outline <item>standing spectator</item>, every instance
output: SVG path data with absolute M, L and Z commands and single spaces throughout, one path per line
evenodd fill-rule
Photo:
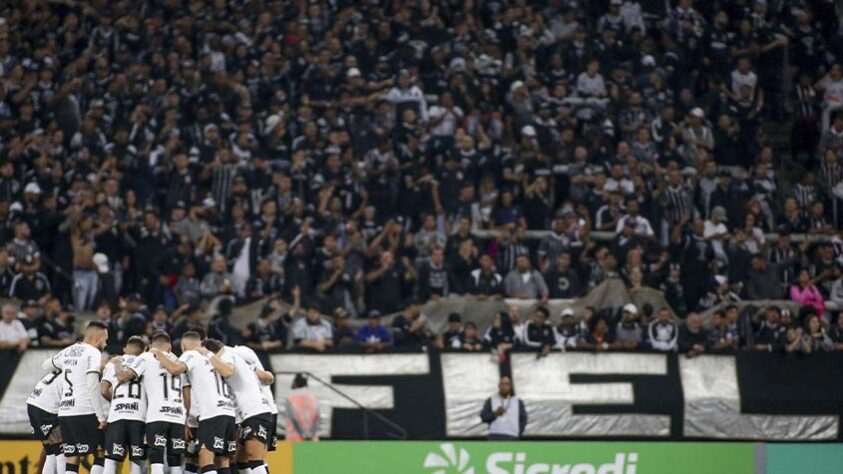
M 19 353 L 26 350 L 30 343 L 30 339 L 22 322 L 17 319 L 17 309 L 13 306 L 9 304 L 2 305 L 2 319 L 0 319 L 0 350 L 16 349 Z
M 821 78 L 813 87 L 823 93 L 821 130 L 826 131 L 829 127 L 831 115 L 843 107 L 843 67 L 839 64 L 833 64 L 826 75 Z
M 278 300 L 272 300 L 261 308 L 257 320 L 249 324 L 248 329 L 249 335 L 246 339 L 246 344 L 253 349 L 266 351 L 278 349 L 286 347 L 288 334 L 285 319 L 281 312 L 281 308 Z M 298 310 L 295 304 L 288 314 L 295 314 Z
M 669 308 L 664 307 L 658 310 L 657 319 L 650 324 L 648 329 L 649 339 L 652 348 L 657 351 L 670 352 L 676 350 L 679 330 L 675 322 L 672 321 Z
M 418 279 L 419 283 L 418 290 L 418 299 L 422 302 L 426 302 L 431 299 L 436 300 L 449 295 L 449 282 L 448 273 L 444 263 L 444 250 L 440 247 L 433 250 L 427 263 L 423 263 L 419 272 Z
M 72 223 L 71 234 L 71 239 L 73 254 L 74 303 L 77 310 L 83 311 L 89 309 L 94 303 L 96 296 L 98 284 L 97 272 L 93 260 L 94 253 L 93 216 L 87 213 L 82 213 L 76 222 Z
M 27 254 L 19 264 L 21 272 L 12 279 L 9 291 L 9 296 L 21 300 L 39 300 L 50 293 L 50 285 L 49 281 L 45 275 L 39 271 L 40 267 L 40 261 L 32 256 Z
M 468 293 L 482 300 L 490 297 L 494 297 L 498 298 L 502 296 L 503 277 L 495 271 L 493 258 L 487 254 L 483 254 L 479 260 L 480 267 L 471 271 L 468 288 Z
M 572 255 L 568 252 L 564 252 L 559 254 L 554 263 L 544 275 L 544 279 L 548 287 L 549 298 L 554 299 L 558 299 L 575 298 L 581 296 L 583 292 L 583 287 L 578 274 L 572 267 Z
M 332 328 L 328 322 L 322 319 L 318 309 L 314 307 L 309 307 L 305 318 L 301 318 L 294 323 L 292 327 L 292 336 L 295 347 L 301 349 L 307 349 L 318 352 L 323 352 L 334 345 Z
M 366 353 L 380 352 L 393 345 L 393 338 L 392 334 L 381 322 L 381 314 L 376 311 L 370 311 L 368 315 L 368 322 L 358 330 L 355 337 L 355 341 L 358 346 L 364 349 Z
M 378 259 L 378 266 L 365 274 L 366 292 L 366 305 L 368 309 L 378 311 L 384 314 L 390 314 L 398 311 L 409 294 L 410 289 L 415 280 L 415 273 L 409 260 L 405 257 L 403 262 L 396 262 L 393 253 L 385 250 Z
M 687 357 L 692 358 L 703 354 L 707 352 L 709 348 L 708 344 L 710 339 L 709 331 L 703 327 L 700 315 L 696 313 L 690 313 L 687 317 L 684 325 L 680 327 L 677 345 L 679 352 L 686 353 Z
M 532 269 L 529 257 L 521 255 L 516 259 L 516 268 L 512 269 L 506 276 L 504 280 L 504 286 L 505 292 L 508 297 L 523 299 L 540 299 L 544 304 L 549 296 L 548 289 L 543 277 L 539 272 Z
M 504 376 L 500 379 L 498 392 L 485 401 L 480 417 L 483 422 L 489 424 L 488 440 L 517 440 L 522 436 L 528 420 L 528 416 L 523 401 L 513 392 L 512 383 L 509 377 Z
M 310 441 L 319 441 L 318 437 L 320 417 L 320 409 L 318 400 L 308 388 L 307 379 L 303 374 L 296 374 L 293 380 L 292 389 L 285 402 L 285 439 L 291 442 Z

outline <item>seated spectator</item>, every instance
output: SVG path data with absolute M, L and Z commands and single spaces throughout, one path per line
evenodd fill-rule
M 271 350 L 280 349 L 286 347 L 288 332 L 285 317 L 282 313 L 281 306 L 279 300 L 275 299 L 262 306 L 257 320 L 248 325 L 248 337 L 245 338 L 246 345 L 256 350 Z M 287 314 L 297 314 L 298 308 L 295 304 Z
M 318 309 L 314 307 L 307 308 L 306 316 L 295 321 L 292 327 L 292 334 L 294 346 L 299 349 L 306 349 L 318 352 L 324 352 L 325 350 L 334 346 L 333 334 L 333 330 L 331 326 L 327 321 L 323 320 Z
M 30 347 L 39 347 L 40 345 L 39 331 L 45 319 L 41 312 L 39 303 L 34 300 L 26 300 L 21 305 L 21 309 L 17 317 L 24 326 L 30 339 Z
M 556 343 L 553 327 L 548 321 L 549 315 L 547 308 L 543 306 L 539 306 L 534 310 L 532 318 L 524 324 L 523 333 L 524 340 L 523 341 L 525 346 L 541 352 L 542 357 L 548 355 L 553 347 Z
M 829 330 L 829 335 L 834 345 L 835 350 L 839 351 L 843 351 L 843 311 L 835 314 L 831 328 Z
M 642 342 L 643 329 L 638 321 L 638 309 L 634 304 L 630 303 L 623 307 L 621 320 L 617 323 L 614 334 L 614 343 L 613 348 L 632 350 L 638 348 Z
M 598 316 L 593 316 L 589 321 L 589 326 L 587 331 L 582 334 L 577 344 L 577 348 L 585 350 L 589 350 L 597 352 L 604 352 L 614 347 L 615 340 L 613 334 L 611 334 L 608 322 L 605 318 Z
M 581 336 L 580 327 L 574 320 L 574 311 L 570 308 L 566 308 L 562 310 L 560 323 L 556 330 L 555 336 L 556 340 L 555 349 L 559 349 L 563 351 L 570 349 L 575 349 Z
M 549 298 L 554 299 L 561 299 L 574 298 L 582 296 L 583 286 L 577 272 L 571 267 L 572 261 L 571 253 L 567 252 L 562 252 L 556 258 L 554 262 L 544 274 L 544 279 L 548 288 Z
M 505 312 L 499 312 L 494 317 L 491 325 L 487 330 L 483 338 L 485 345 L 493 351 L 498 357 L 501 362 L 505 361 L 509 351 L 516 345 L 516 335 L 509 314 Z
M 654 350 L 666 352 L 675 351 L 677 347 L 678 332 L 678 328 L 676 324 L 673 320 L 669 309 L 664 307 L 658 311 L 656 320 L 651 323 L 648 329 L 650 344 Z
M 452 347 L 455 340 L 458 340 L 463 331 L 462 319 L 460 314 L 453 312 L 448 315 L 448 329 L 442 334 L 442 347 Z
M 355 339 L 356 333 L 354 328 L 352 328 L 349 315 L 343 308 L 338 308 L 334 314 L 333 339 L 335 342 L 335 347 L 342 349 L 347 349 L 355 347 Z
M 532 269 L 530 261 L 527 256 L 522 255 L 517 257 L 516 262 L 516 267 L 507 274 L 504 283 L 505 292 L 508 297 L 522 299 L 539 299 L 545 304 L 549 295 L 547 286 L 542 276 L 539 272 Z
M 2 319 L 0 319 L 0 350 L 15 349 L 19 352 L 25 351 L 30 343 L 30 339 L 22 322 L 17 319 L 17 309 L 12 305 L 6 304 L 2 306 Z
M 786 337 L 787 327 L 781 324 L 781 312 L 778 307 L 772 306 L 766 309 L 765 314 L 765 320 L 761 322 L 760 328 L 755 334 L 753 339 L 754 345 L 754 349 L 758 350 L 771 352 L 784 350 L 784 346 L 786 342 Z
M 804 306 L 808 306 L 814 309 L 817 315 L 823 317 L 825 310 L 825 303 L 822 295 L 812 279 L 808 270 L 802 270 L 798 276 L 798 283 L 790 286 L 790 299 Z
M 410 304 L 400 313 L 393 319 L 392 326 L 396 346 L 401 346 L 420 347 L 428 343 L 431 336 L 427 328 L 428 319 L 420 310 L 418 304 Z
M 686 354 L 690 358 L 698 356 L 707 352 L 709 348 L 709 331 L 703 327 L 700 315 L 696 313 L 690 313 L 687 317 L 685 323 L 680 328 L 678 339 L 678 350 Z
M 479 259 L 480 267 L 472 271 L 469 278 L 468 293 L 482 300 L 490 297 L 501 298 L 503 291 L 503 277 L 494 269 L 494 261 L 491 256 L 487 254 L 483 254 Z
M 469 320 L 464 326 L 463 332 L 453 343 L 452 348 L 467 352 L 478 352 L 485 349 L 483 341 L 479 336 L 477 331 L 477 327 L 475 323 Z
M 709 332 L 709 346 L 712 352 L 730 352 L 738 349 L 738 338 L 730 331 L 726 313 L 722 311 L 716 311 L 712 317 L 712 328 Z
M 785 352 L 791 354 L 811 354 L 811 342 L 808 337 L 803 337 L 803 331 L 801 327 L 789 328 L 786 333 L 786 339 Z
M 727 277 L 723 275 L 715 275 L 710 282 L 710 287 L 707 293 L 701 299 L 698 307 L 702 310 L 708 309 L 723 304 L 729 304 L 739 302 L 740 298 L 736 293 L 731 290 L 730 283 Z
M 200 290 L 203 298 L 207 299 L 211 299 L 221 294 L 229 295 L 233 294 L 232 276 L 228 271 L 225 258 L 222 256 L 216 256 L 211 263 L 211 271 L 205 275 L 200 286 Z
M 834 350 L 834 344 L 830 337 L 828 336 L 819 316 L 815 314 L 810 314 L 805 321 L 805 332 L 804 337 L 807 343 L 810 347 L 810 352 L 814 353 L 821 352 L 829 352 Z
M 39 331 L 41 335 L 40 346 L 43 347 L 54 348 L 58 347 L 62 348 L 70 345 L 76 343 L 76 335 L 74 326 L 75 316 L 67 309 L 58 307 L 58 310 L 46 312 L 46 317 L 42 327 Z
M 843 271 L 842 273 L 838 267 L 837 271 L 838 275 L 831 285 L 831 289 L 828 298 L 825 302 L 826 309 L 833 312 L 843 311 Z
M 393 338 L 392 334 L 381 322 L 381 314 L 376 311 L 369 311 L 367 324 L 358 329 L 355 338 L 356 344 L 367 352 L 380 352 L 393 345 Z

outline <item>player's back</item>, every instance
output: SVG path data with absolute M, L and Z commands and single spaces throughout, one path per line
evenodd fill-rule
M 226 346 L 226 350 L 231 349 L 236 355 L 240 357 L 248 364 L 252 371 L 259 370 L 264 371 L 264 367 L 256 353 L 252 349 L 247 346 L 240 345 L 230 348 Z M 271 386 L 269 384 L 265 384 L 259 381 L 260 388 L 262 395 L 272 414 L 276 414 L 278 412 Z
M 199 352 L 191 350 L 183 353 L 179 360 L 186 364 L 191 385 L 191 401 L 199 405 L 200 421 L 220 416 L 235 416 L 235 402 L 231 389 L 225 379 L 215 371 L 210 361 Z
M 112 423 L 119 420 L 144 421 L 147 413 L 147 397 L 142 388 L 142 379 L 137 379 L 121 384 L 117 378 L 114 364 L 108 364 L 103 371 L 103 380 L 108 381 L 111 385 L 112 395 L 107 422 Z M 139 357 L 134 355 L 122 355 L 123 362 L 126 366 L 130 366 L 134 364 Z
M 100 373 L 101 351 L 89 344 L 79 342 L 66 348 L 54 356 L 52 360 L 53 366 L 63 372 L 61 379 L 61 400 L 59 406 L 59 416 L 74 416 L 92 414 L 96 413 L 87 385 L 87 373 Z
M 62 371 L 56 370 L 43 376 L 36 385 L 25 403 L 39 408 L 49 413 L 57 414 L 62 395 L 60 378 L 63 374 Z
M 263 413 L 270 413 L 269 407 L 261 390 L 261 385 L 253 367 L 248 364 L 243 358 L 235 354 L 235 352 L 227 349 L 223 352 L 222 358 L 227 362 L 233 363 L 235 367 L 235 373 L 226 380 L 233 391 L 236 402 L 239 417 L 244 420 Z
M 141 379 L 148 406 L 146 417 L 146 423 L 159 422 L 166 422 L 180 424 L 185 424 L 185 412 L 182 394 L 182 376 L 172 376 L 152 354 L 148 352 L 137 357 L 132 364 L 127 366 Z M 167 353 L 167 357 L 176 360 L 173 354 Z

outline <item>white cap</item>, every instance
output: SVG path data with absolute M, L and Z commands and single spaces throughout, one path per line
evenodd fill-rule
M 655 63 L 655 58 L 651 55 L 645 55 L 644 57 L 643 55 L 641 62 L 643 66 L 655 66 L 656 62 Z
M 704 111 L 700 108 L 699 107 L 695 107 L 690 111 L 690 115 L 695 116 L 693 117 L 704 118 L 705 116 Z
M 562 310 L 561 315 L 562 317 L 569 316 L 573 316 L 574 314 L 574 313 L 573 309 L 569 308 L 566 308 Z
M 108 257 L 102 253 L 96 253 L 93 257 L 93 262 L 97 269 L 101 273 L 106 273 L 109 271 L 108 262 Z
M 522 135 L 530 137 L 535 137 L 537 133 L 536 132 L 535 128 L 531 125 L 525 125 L 521 130 Z
M 514 91 L 522 87 L 524 87 L 524 82 L 519 80 L 517 80 L 513 82 L 510 87 L 510 91 Z
M 206 197 L 202 202 L 203 206 L 207 208 L 212 208 L 216 206 L 216 204 L 215 200 L 211 197 Z
M 351 67 L 347 72 L 347 78 L 358 77 L 362 75 L 360 70 L 355 67 Z
M 270 132 L 274 130 L 277 124 L 281 121 L 281 117 L 277 114 L 273 114 L 268 117 L 265 122 L 265 131 Z
M 632 303 L 627 304 L 623 306 L 623 311 L 625 312 L 629 312 L 633 314 L 637 314 L 638 310 L 636 306 Z
M 728 280 L 726 276 L 720 275 L 716 275 L 714 278 L 718 285 L 722 285 L 728 282 Z
M 26 193 L 41 194 L 42 190 L 37 182 L 30 182 L 25 186 L 24 191 Z

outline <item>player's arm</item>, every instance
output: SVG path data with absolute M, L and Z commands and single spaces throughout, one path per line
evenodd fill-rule
M 131 367 L 127 367 L 123 366 L 121 357 L 116 357 L 111 360 L 114 365 L 115 375 L 117 379 L 120 384 L 139 378 L 139 374 L 137 372 L 137 368 Z
M 220 357 L 203 347 L 198 347 L 196 350 L 201 354 L 208 358 L 217 373 L 224 378 L 228 378 L 235 374 L 235 366 L 222 360 Z
M 103 398 L 109 401 L 113 400 L 112 399 L 111 383 L 107 380 L 102 380 L 100 384 L 100 392 Z
M 45 360 L 42 364 L 42 370 L 52 372 L 58 370 L 62 370 L 61 363 L 59 356 L 60 356 L 61 352 L 59 352 L 52 357 Z
M 265 385 L 269 385 L 273 384 L 275 379 L 274 375 L 270 372 L 263 370 L 259 369 L 255 369 L 255 372 L 259 380 Z
M 186 372 L 188 368 L 186 364 L 179 360 L 172 360 L 162 351 L 156 348 L 151 348 L 150 351 L 167 371 L 172 375 L 180 375 Z

